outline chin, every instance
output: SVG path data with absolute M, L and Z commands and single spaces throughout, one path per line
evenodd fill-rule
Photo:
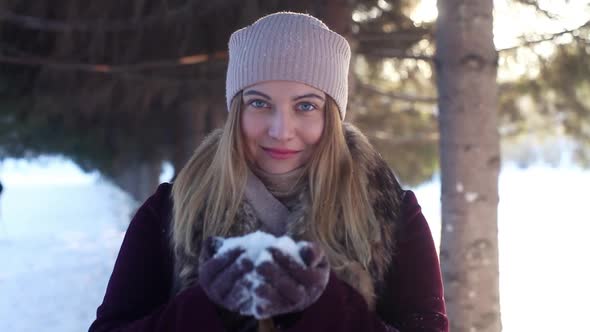
M 296 169 L 298 167 L 295 165 L 289 165 L 291 166 L 285 165 L 275 165 L 271 166 L 261 167 L 261 169 L 269 173 L 274 174 L 280 174 L 287 173 L 291 171 Z
M 268 169 L 265 171 L 271 174 L 284 174 L 289 172 L 295 168 L 291 168 L 293 169 Z

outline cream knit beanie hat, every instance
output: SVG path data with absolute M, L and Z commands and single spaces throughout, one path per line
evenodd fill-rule
M 279 12 L 261 18 L 251 25 L 236 31 L 231 36 L 229 42 L 229 62 L 226 80 L 226 99 L 228 110 L 232 98 L 240 91 L 249 86 L 258 82 L 270 80 L 285 80 L 301 82 L 323 91 L 335 100 L 340 112 L 341 120 L 345 117 L 348 94 L 348 71 L 350 60 L 350 46 L 344 37 L 332 31 L 320 20 L 310 15 L 290 12 Z

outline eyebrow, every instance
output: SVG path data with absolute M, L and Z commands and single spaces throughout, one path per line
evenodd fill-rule
M 308 93 L 308 94 L 303 95 L 292 98 L 293 102 L 304 98 L 316 98 L 324 101 L 326 100 L 322 97 L 316 94 L 312 93 Z M 249 90 L 244 93 L 244 96 L 251 95 L 255 95 L 260 96 L 268 100 L 272 100 L 273 99 L 269 96 L 263 93 L 256 90 Z
M 269 100 L 272 100 L 269 96 L 265 94 L 255 90 L 249 90 L 244 93 L 245 97 L 247 95 L 256 95 L 260 96 Z
M 311 93 L 303 95 L 293 98 L 294 101 L 305 98 L 315 98 L 319 99 L 323 101 L 325 101 L 326 100 L 322 97 L 318 95 L 313 93 Z

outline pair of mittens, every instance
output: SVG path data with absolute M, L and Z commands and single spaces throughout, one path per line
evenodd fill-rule
M 199 283 L 210 299 L 223 308 L 259 319 L 265 319 L 274 316 L 303 310 L 316 301 L 325 289 L 329 278 L 329 265 L 324 252 L 319 245 L 304 241 L 296 243 L 286 237 L 276 238 L 269 234 L 257 232 L 243 237 L 225 239 L 218 237 L 211 237 L 206 240 L 201 251 L 199 271 Z

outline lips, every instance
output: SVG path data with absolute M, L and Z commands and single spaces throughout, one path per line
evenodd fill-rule
M 278 148 L 270 148 L 262 147 L 262 148 L 268 155 L 274 159 L 287 159 L 292 157 L 299 153 L 301 151 L 295 150 L 286 149 Z

